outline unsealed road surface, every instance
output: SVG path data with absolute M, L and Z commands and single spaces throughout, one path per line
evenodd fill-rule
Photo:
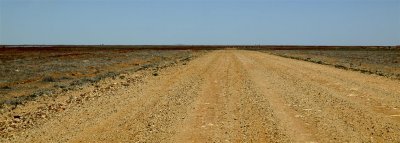
M 12 142 L 400 142 L 400 82 L 376 76 L 338 69 L 327 66 L 284 58 L 254 51 L 232 50 L 222 50 L 211 52 L 184 65 L 173 67 L 160 71 L 159 76 L 153 76 L 146 78 L 145 82 L 140 84 L 98 93 L 106 95 L 87 104 L 67 110 L 50 119 L 40 126 L 26 130 L 14 138 Z

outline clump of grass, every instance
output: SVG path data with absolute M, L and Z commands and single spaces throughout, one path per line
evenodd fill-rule
M 2 86 L 4 87 L 0 87 L 0 89 L 7 90 L 13 89 L 9 86 Z
M 43 78 L 42 81 L 45 82 L 54 82 L 58 81 L 54 78 L 50 76 L 47 76 Z
M 1 105 L 3 106 L 6 105 L 10 105 L 15 106 L 19 105 L 23 103 L 23 100 L 20 98 L 12 98 L 14 99 L 10 99 L 2 101 Z

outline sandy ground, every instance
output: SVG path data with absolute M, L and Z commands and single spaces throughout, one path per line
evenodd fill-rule
M 125 78 L 105 81 L 94 87 L 88 87 L 78 92 L 83 92 L 89 97 L 97 97 L 78 104 L 65 107 L 62 112 L 54 113 L 54 116 L 41 120 L 41 123 L 18 132 L 3 141 L 8 142 L 400 142 L 400 81 L 344 70 L 322 65 L 280 57 L 254 51 L 230 50 L 222 50 L 208 53 L 183 65 L 174 66 L 159 71 L 157 76 L 141 76 L 140 82 L 129 83 L 133 79 L 137 79 L 141 73 L 128 74 Z M 22 108 L 14 112 L 25 112 Z M 75 93 L 70 93 L 72 98 Z

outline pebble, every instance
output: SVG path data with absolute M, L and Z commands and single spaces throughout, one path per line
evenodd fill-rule
M 351 97 L 356 96 L 358 95 L 354 94 L 348 94 L 347 96 Z

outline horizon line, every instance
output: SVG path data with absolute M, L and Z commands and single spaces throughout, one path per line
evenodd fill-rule
M 264 44 L 0 44 L 0 46 L 24 46 L 29 47 L 29 46 L 33 47 L 37 47 L 62 46 L 300 46 L 319 47 L 335 47 L 333 46 L 340 47 L 399 47 L 400 45 L 351 45 L 308 45 L 284 44 L 274 44 L 270 45 Z

